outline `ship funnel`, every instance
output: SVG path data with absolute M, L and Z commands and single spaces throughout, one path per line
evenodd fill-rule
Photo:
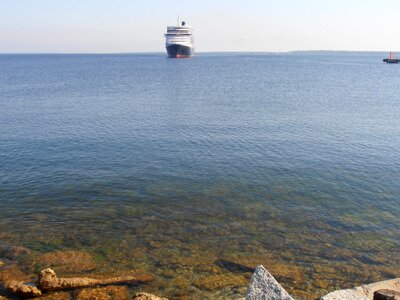
M 185 26 L 186 24 L 184 20 L 181 24 L 183 25 L 181 26 Z

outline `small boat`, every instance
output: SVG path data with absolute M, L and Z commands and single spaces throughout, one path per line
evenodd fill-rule
M 391 51 L 390 54 L 389 58 L 387 58 L 383 59 L 383 62 L 390 64 L 395 64 L 400 63 L 400 59 L 395 59 L 394 60 L 393 55 Z

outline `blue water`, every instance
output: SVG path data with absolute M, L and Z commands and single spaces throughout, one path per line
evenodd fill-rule
M 289 54 L 200 54 L 185 60 L 166 59 L 165 54 L 109 55 L 0 55 L 0 240 L 29 247 L 38 253 L 66 249 L 84 249 L 102 258 L 102 268 L 128 269 L 129 262 L 120 261 L 119 265 L 111 258 L 119 253 L 133 264 L 166 279 L 163 270 L 172 269 L 188 279 L 185 287 L 172 288 L 162 282 L 152 288 L 170 297 L 180 297 L 175 290 L 180 289 L 192 297 L 222 297 L 220 293 L 232 293 L 232 284 L 211 289 L 198 282 L 204 277 L 231 274 L 214 260 L 225 259 L 270 264 L 276 261 L 299 268 L 302 278 L 294 284 L 282 274 L 282 282 L 290 284 L 300 297 L 309 298 L 338 286 L 399 276 L 400 218 L 400 97 L 398 90 L 400 66 L 381 64 L 382 54 L 332 53 L 295 53 Z M 136 260 L 128 255 L 132 249 L 141 249 L 146 255 Z M 335 268 L 336 274 L 329 277 L 317 268 Z M 178 259 L 190 256 L 198 258 L 196 263 L 183 263 Z M 236 284 L 237 293 L 242 293 L 245 285 Z M 330 283 L 327 287 L 318 282 Z

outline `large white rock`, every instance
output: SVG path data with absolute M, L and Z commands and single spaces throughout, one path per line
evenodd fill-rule
M 258 266 L 255 271 L 251 279 L 250 284 L 247 290 L 246 300 L 294 300 L 267 270 L 262 266 Z
M 378 290 L 385 289 L 400 291 L 400 278 L 396 279 L 388 280 L 361 286 L 362 287 L 357 287 L 352 289 L 340 290 L 330 293 L 320 299 L 322 300 L 372 300 L 374 296 L 374 292 Z
M 367 298 L 363 293 L 359 294 L 355 289 L 349 289 L 347 290 L 340 290 L 330 293 L 320 299 L 323 300 L 364 300 L 373 299 L 371 298 Z

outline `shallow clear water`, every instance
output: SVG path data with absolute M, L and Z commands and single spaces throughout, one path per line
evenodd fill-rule
M 166 59 L 164 54 L 144 55 L 1 55 L 0 63 L 0 241 L 26 246 L 38 252 L 83 248 L 96 258 L 98 272 L 131 269 L 143 269 L 156 275 L 156 282 L 144 288 L 175 299 L 228 298 L 243 294 L 252 269 L 242 267 L 263 264 L 298 298 L 310 299 L 336 288 L 399 276 L 400 217 L 400 123 L 399 66 L 381 64 L 381 54 L 333 54 L 304 53 L 279 55 L 265 54 L 200 54 L 188 60 Z M 25 266 L 28 271 L 34 272 L 34 266 Z

